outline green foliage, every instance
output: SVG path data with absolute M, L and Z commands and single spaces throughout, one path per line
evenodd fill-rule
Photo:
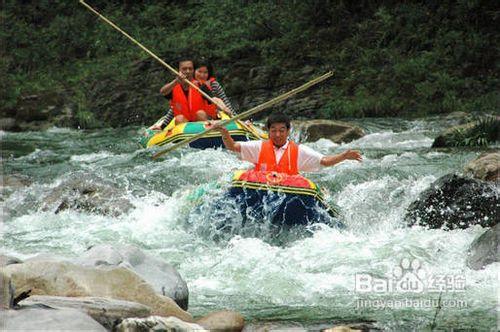
M 462 127 L 456 128 L 452 133 L 450 138 L 448 138 L 452 143 L 452 145 L 458 147 L 458 146 L 471 147 L 480 146 L 485 147 L 499 139 L 500 127 L 500 121 L 498 118 L 491 116 L 486 116 L 479 119 L 471 126 L 466 128 Z
M 249 72 L 252 67 L 265 66 L 282 69 L 271 86 L 283 86 L 298 79 L 304 81 L 301 71 L 305 65 L 314 67 L 317 73 L 333 67 L 337 74 L 324 89 L 324 106 L 316 112 L 317 116 L 332 118 L 378 116 L 418 116 L 456 111 L 496 113 L 499 105 L 497 56 L 498 52 L 498 12 L 494 1 L 463 0 L 452 2 L 335 1 L 331 0 L 295 1 L 172 1 L 168 2 L 128 1 L 113 2 L 94 0 L 89 3 L 173 66 L 180 55 L 203 56 L 214 61 L 219 75 L 223 80 L 229 95 L 244 95 L 249 84 Z M 77 105 L 78 123 L 86 126 L 98 124 L 87 112 L 105 111 L 113 105 L 91 97 L 97 81 L 132 82 L 132 75 L 138 76 L 134 63 L 148 59 L 147 55 L 75 1 L 20 1 L 6 0 L 0 11 L 0 19 L 6 23 L 0 31 L 1 55 L 0 70 L 1 78 L 0 93 L 4 108 L 13 108 L 19 96 L 49 90 L 71 92 Z M 164 100 L 145 97 L 133 104 L 149 117 L 156 118 Z M 160 84 L 169 76 L 163 71 L 161 75 L 153 74 L 134 80 L 134 87 L 157 91 Z

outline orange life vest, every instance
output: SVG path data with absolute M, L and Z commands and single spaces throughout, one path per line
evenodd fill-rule
M 190 86 L 188 92 L 187 97 L 184 92 L 181 84 L 176 84 L 172 91 L 172 98 L 170 104 L 175 116 L 182 115 L 190 122 L 196 121 L 196 111 L 202 110 L 206 112 L 211 118 L 216 118 L 216 106 L 208 103 L 197 90 Z
M 267 140 L 262 142 L 261 148 L 259 156 L 258 162 L 255 167 L 255 171 L 272 171 L 280 173 L 284 173 L 290 175 L 294 175 L 298 174 L 298 145 L 291 141 L 289 141 L 287 148 L 284 153 L 278 164 L 276 161 L 276 157 L 273 144 L 271 140 Z

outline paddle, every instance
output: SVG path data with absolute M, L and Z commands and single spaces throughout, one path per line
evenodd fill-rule
M 219 121 L 219 126 L 223 126 L 231 122 L 246 118 L 261 111 L 270 107 L 275 104 L 284 100 L 296 94 L 305 90 L 314 85 L 319 83 L 333 75 L 332 71 L 325 74 L 310 81 L 290 91 L 280 95 L 272 99 L 249 110 L 237 115 L 232 118 L 225 120 Z M 212 127 L 202 132 L 166 148 L 165 149 L 154 154 L 152 158 L 155 159 L 162 155 L 172 151 L 193 141 L 202 137 L 208 133 L 218 128 Z

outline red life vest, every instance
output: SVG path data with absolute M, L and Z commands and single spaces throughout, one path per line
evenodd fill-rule
M 278 163 L 276 163 L 276 157 L 273 144 L 271 140 L 267 140 L 262 142 L 261 149 L 259 156 L 258 162 L 255 167 L 255 171 L 272 171 L 280 173 L 284 173 L 290 175 L 298 175 L 298 145 L 291 141 L 289 141 L 288 145 L 283 155 Z
M 182 84 L 176 84 L 172 91 L 172 98 L 170 104 L 175 116 L 182 115 L 190 122 L 196 121 L 196 111 L 202 110 L 206 112 L 210 117 L 215 118 L 217 117 L 216 109 L 216 105 L 210 105 L 202 96 L 199 91 L 190 86 L 188 92 L 187 97 L 181 85 Z
M 205 99 L 204 100 L 206 103 L 206 108 L 204 109 L 208 116 L 209 116 L 213 119 L 217 119 L 218 117 L 217 111 L 217 107 L 215 104 L 211 103 Z M 210 77 L 208 80 L 208 84 L 206 84 L 206 85 L 210 91 L 212 90 L 211 83 L 215 81 L 216 80 L 214 77 Z M 200 82 L 200 84 L 205 84 L 204 82 Z

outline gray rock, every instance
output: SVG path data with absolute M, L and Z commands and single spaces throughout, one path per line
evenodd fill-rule
M 106 265 L 126 267 L 138 274 L 153 287 L 157 293 L 167 296 L 174 300 L 179 306 L 186 311 L 188 307 L 189 293 L 187 285 L 175 268 L 166 262 L 151 255 L 132 245 L 114 245 L 103 244 L 92 247 L 78 258 L 75 263 L 86 266 L 99 266 Z
M 15 264 L 22 263 L 22 260 L 19 259 L 15 257 L 2 254 L 0 254 L 0 267 L 6 266 L 11 264 Z
M 498 199 L 498 192 L 493 184 L 452 174 L 448 174 L 435 181 L 431 186 L 420 194 L 418 199 L 408 207 L 405 219 L 409 226 L 416 225 L 426 226 L 430 228 L 439 228 L 454 229 L 459 228 L 464 229 L 474 225 L 480 225 L 484 227 L 490 227 L 496 225 L 500 218 L 500 213 Z
M 64 308 L 69 308 L 83 311 L 106 328 L 110 330 L 124 318 L 137 317 L 147 317 L 151 315 L 151 308 L 139 303 L 132 302 L 100 297 L 71 297 L 49 296 L 44 296 L 36 295 L 19 302 L 19 306 L 38 306 L 43 305 L 48 307 L 61 309 Z
M 18 127 L 14 118 L 0 118 L 0 130 L 7 131 L 15 131 Z
M 473 241 L 468 251 L 467 256 L 466 263 L 468 267 L 472 269 L 477 270 L 483 269 L 487 265 L 496 262 L 500 262 L 500 244 L 499 240 L 500 236 L 500 225 L 498 224 L 493 227 L 483 233 L 483 234 Z
M 482 153 L 479 157 L 472 161 L 467 164 L 464 169 L 464 172 L 472 176 L 477 179 L 487 181 L 500 181 L 500 151 L 494 152 Z
M 130 210 L 133 206 L 125 196 L 122 190 L 115 187 L 114 183 L 86 174 L 75 174 L 70 178 L 65 180 L 58 186 L 53 189 L 44 199 L 43 211 L 52 210 L 56 213 L 69 209 L 107 215 L 118 216 Z
M 211 313 L 197 320 L 196 323 L 211 331 L 230 332 L 238 332 L 242 331 L 245 325 L 245 321 L 243 316 L 237 312 L 224 310 L 225 311 L 220 311 Z
M 3 323 L 2 330 L 7 331 L 18 330 L 29 331 L 94 331 L 105 332 L 106 329 L 86 314 L 74 309 L 64 309 L 56 310 L 54 309 L 30 308 L 19 310 L 10 310 L 2 312 L 2 317 Z
M 175 316 L 186 321 L 192 321 L 192 316 L 181 308 L 170 298 L 157 294 L 152 287 L 137 274 L 127 268 L 111 266 L 96 268 L 80 266 L 67 262 L 35 261 L 9 265 L 3 268 L 4 273 L 11 278 L 16 288 L 15 296 L 31 289 L 31 295 L 47 295 L 73 297 L 91 296 L 96 297 L 106 297 L 140 303 L 150 307 L 153 315 L 170 316 Z
M 309 120 L 307 121 L 294 121 L 293 124 L 294 130 L 300 131 L 300 140 L 312 142 L 324 138 L 329 139 L 336 143 L 349 142 L 364 136 L 364 133 L 362 129 L 349 123 L 339 121 L 323 120 Z
M 0 309 L 3 310 L 8 309 L 13 307 L 13 305 L 15 290 L 10 277 L 4 273 L 5 272 L 0 271 Z
M 187 332 L 203 332 L 201 331 L 209 332 L 201 326 L 196 324 L 190 323 L 185 322 L 175 317 L 171 317 L 149 316 L 151 317 L 138 319 L 132 318 L 124 319 L 118 326 L 117 324 L 115 331 L 118 332 L 132 332 L 155 331 Z

